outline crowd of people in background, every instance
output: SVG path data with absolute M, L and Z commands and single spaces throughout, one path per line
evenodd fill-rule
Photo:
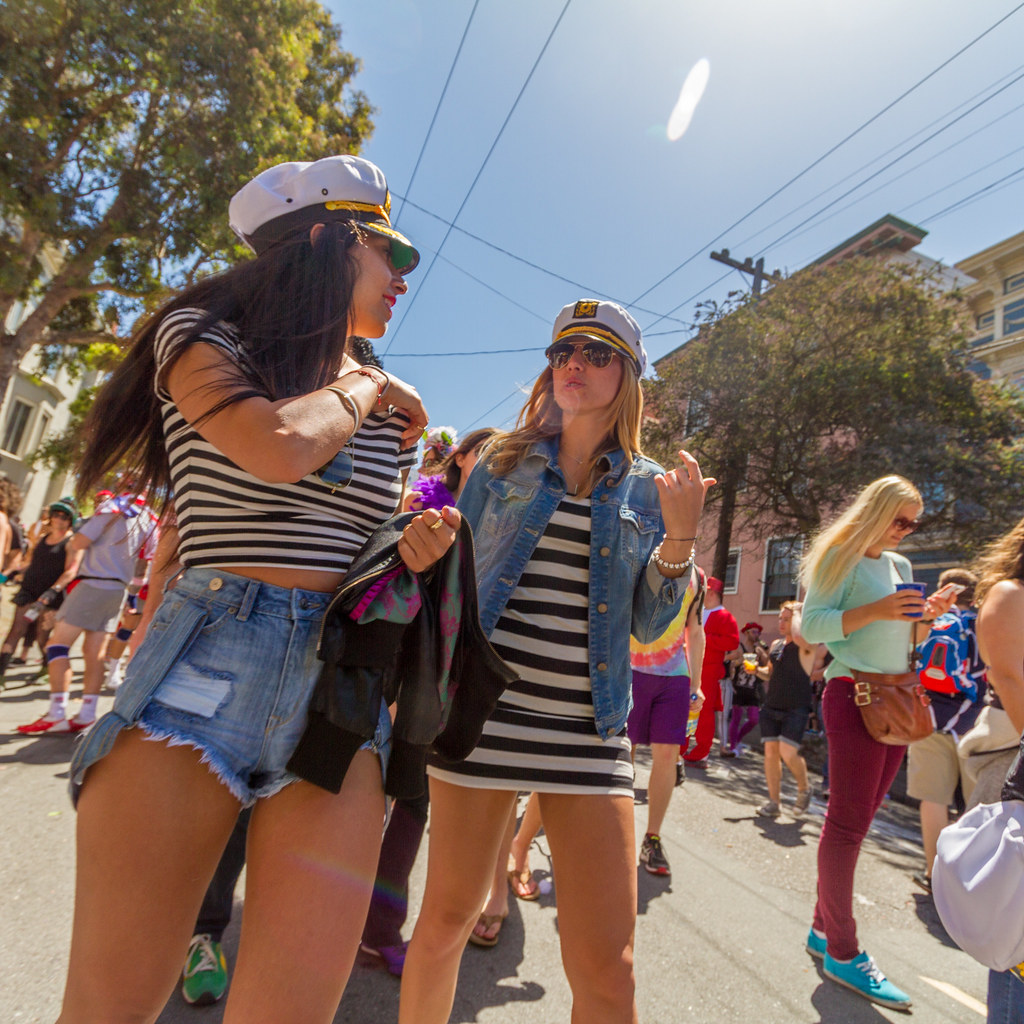
M 710 480 L 685 450 L 668 471 L 644 456 L 639 442 L 646 352 L 638 323 L 616 302 L 580 298 L 557 314 L 543 367 L 512 431 L 431 429 L 419 394 L 366 355 L 365 339 L 382 336 L 419 253 L 390 223 L 387 184 L 374 164 L 351 156 L 268 168 L 231 200 L 230 221 L 256 258 L 189 288 L 146 322 L 92 411 L 80 484 L 86 491 L 127 470 L 132 480 L 97 494 L 85 519 L 72 496 L 50 502 L 30 529 L 21 528 L 18 489 L 0 479 L 1 581 L 13 585 L 14 620 L 0 650 L 0 685 L 10 680 L 19 642 L 42 650 L 49 691 L 46 712 L 17 730 L 31 737 L 79 735 L 70 776 L 79 815 L 76 909 L 65 1001 L 66 1019 L 155 1019 L 175 985 L 197 1006 L 229 996 L 233 1014 L 331 1020 L 357 955 L 402 979 L 400 1021 L 447 1021 L 466 944 L 495 947 L 512 898 L 539 898 L 528 849 L 542 827 L 550 849 L 573 1020 L 635 1022 L 636 869 L 672 876 L 661 830 L 676 787 L 715 755 L 732 764 L 761 739 L 766 796 L 753 820 L 808 814 L 813 789 L 803 744 L 810 729 L 827 740 L 816 900 L 805 945 L 828 979 L 888 1008 L 912 1005 L 861 945 L 853 909 L 853 878 L 863 841 L 907 754 L 907 742 L 878 737 L 862 713 L 876 687 L 914 685 L 912 700 L 929 707 L 933 729 L 909 746 L 908 793 L 919 802 L 924 861 L 913 882 L 930 893 L 938 838 L 954 807 L 994 801 L 1024 728 L 1024 520 L 970 569 L 947 570 L 929 596 L 897 548 L 919 525 L 925 503 L 913 483 L 892 474 L 867 485 L 813 537 L 800 571 L 804 600 L 782 603 L 776 626 L 738 621 L 724 603 L 725 584 L 695 564 L 698 523 Z M 436 608 L 442 682 L 469 645 L 500 663 L 512 683 L 458 726 L 474 735 L 469 756 L 408 762 L 411 739 L 456 707 L 452 692 L 403 718 L 400 680 L 346 692 L 325 705 L 319 624 L 351 564 L 393 524 L 388 567 L 349 616 L 360 626 L 429 612 L 412 598 L 408 580 L 439 576 L 468 618 Z M 241 867 L 249 862 L 240 959 L 231 971 L 221 946 Z M 1024 984 L 1014 972 L 992 972 L 989 1014 L 1024 1016 Z M 430 817 L 426 891 L 409 941 L 409 880 Z M 337 790 L 311 777 L 297 749 L 343 734 L 323 757 L 339 777 Z M 634 758 L 649 747 L 646 824 L 638 850 L 634 837 Z M 82 638 L 81 705 L 70 714 L 71 649 Z M 118 692 L 112 712 L 96 717 L 102 686 Z M 784 767 L 796 785 L 792 802 L 783 798 Z M 118 954 L 124 935 L 134 936 L 130 963 Z M 174 493 L 156 510 L 145 495 Z

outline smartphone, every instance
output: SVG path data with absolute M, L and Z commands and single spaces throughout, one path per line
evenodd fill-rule
M 958 595 L 966 589 L 966 586 L 954 583 L 948 583 L 942 587 L 940 592 L 952 593 L 954 595 Z

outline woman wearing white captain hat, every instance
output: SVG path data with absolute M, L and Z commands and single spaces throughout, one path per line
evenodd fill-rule
M 667 473 L 640 453 L 641 388 L 646 356 L 637 322 L 616 303 L 586 299 L 567 305 L 556 318 L 547 360 L 515 429 L 490 440 L 459 499 L 459 508 L 474 530 L 481 623 L 496 649 L 523 677 L 508 688 L 484 729 L 478 748 L 462 763 L 432 765 L 430 851 L 425 895 L 403 974 L 400 1022 L 442 1024 L 450 1016 L 461 955 L 488 891 L 518 790 L 537 791 L 558 891 L 561 955 L 573 996 L 572 1019 L 602 1024 L 635 1022 L 633 946 L 637 902 L 631 747 L 625 729 L 630 703 L 630 633 L 647 643 L 666 629 L 676 612 L 693 568 L 693 546 L 707 482 L 693 457 L 681 452 L 682 467 Z
M 230 201 L 231 225 L 258 257 L 187 289 L 147 322 L 94 406 L 79 484 L 87 492 L 115 466 L 128 467 L 140 489 L 173 494 L 184 574 L 163 600 L 109 713 L 87 734 L 72 763 L 72 787 L 78 798 L 78 866 L 74 930 L 62 1021 L 154 1021 L 175 984 L 200 901 L 241 806 L 255 805 L 249 833 L 246 914 L 225 1020 L 330 1021 L 346 984 L 369 899 L 384 815 L 382 777 L 391 740 L 386 712 L 372 741 L 356 754 L 337 796 L 296 779 L 285 767 L 304 727 L 308 701 L 317 676 L 317 629 L 330 594 L 370 532 L 393 513 L 427 415 L 415 390 L 376 368 L 361 367 L 348 352 L 349 337 L 381 337 L 419 254 L 390 224 L 388 191 L 380 169 L 359 157 L 341 156 L 268 168 Z M 430 510 L 411 523 L 398 549 L 415 572 L 431 566 L 453 540 L 458 512 Z

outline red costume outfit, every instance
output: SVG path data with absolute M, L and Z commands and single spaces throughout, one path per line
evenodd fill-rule
M 739 647 L 739 632 L 736 618 L 720 604 L 717 608 L 704 611 L 705 650 L 701 673 L 701 689 L 705 697 L 694 736 L 688 745 L 680 746 L 685 760 L 690 763 L 704 760 L 709 754 L 715 734 L 715 713 L 723 710 L 720 681 L 726 676 L 725 655 Z M 713 581 L 709 580 L 709 590 Z

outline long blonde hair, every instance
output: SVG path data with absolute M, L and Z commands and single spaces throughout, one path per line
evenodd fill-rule
M 993 585 L 1003 580 L 1024 579 L 1024 517 L 1011 530 L 990 544 L 981 554 L 973 567 L 979 578 L 975 591 L 975 601 L 979 606 Z
M 818 534 L 802 560 L 800 576 L 805 588 L 813 582 L 827 594 L 836 589 L 868 549 L 879 543 L 890 528 L 904 505 L 911 504 L 924 507 L 920 493 L 911 482 L 898 475 L 890 475 L 876 480 L 862 489 L 850 506 L 841 513 L 836 520 Z M 831 558 L 825 565 L 825 557 L 830 554 Z
M 535 442 L 560 435 L 562 426 L 562 413 L 554 399 L 552 369 L 547 366 L 537 379 L 512 431 L 498 433 L 491 440 L 484 455 L 489 470 L 497 476 L 506 475 L 519 465 Z M 632 368 L 626 360 L 622 360 L 623 370 L 619 390 L 608 410 L 606 435 L 597 446 L 594 454 L 583 467 L 586 479 L 591 481 L 594 468 L 603 453 L 619 447 L 630 462 L 642 453 L 640 446 L 640 428 L 643 406 L 643 399 L 639 382 Z M 589 485 L 579 492 L 586 495 L 591 489 Z

